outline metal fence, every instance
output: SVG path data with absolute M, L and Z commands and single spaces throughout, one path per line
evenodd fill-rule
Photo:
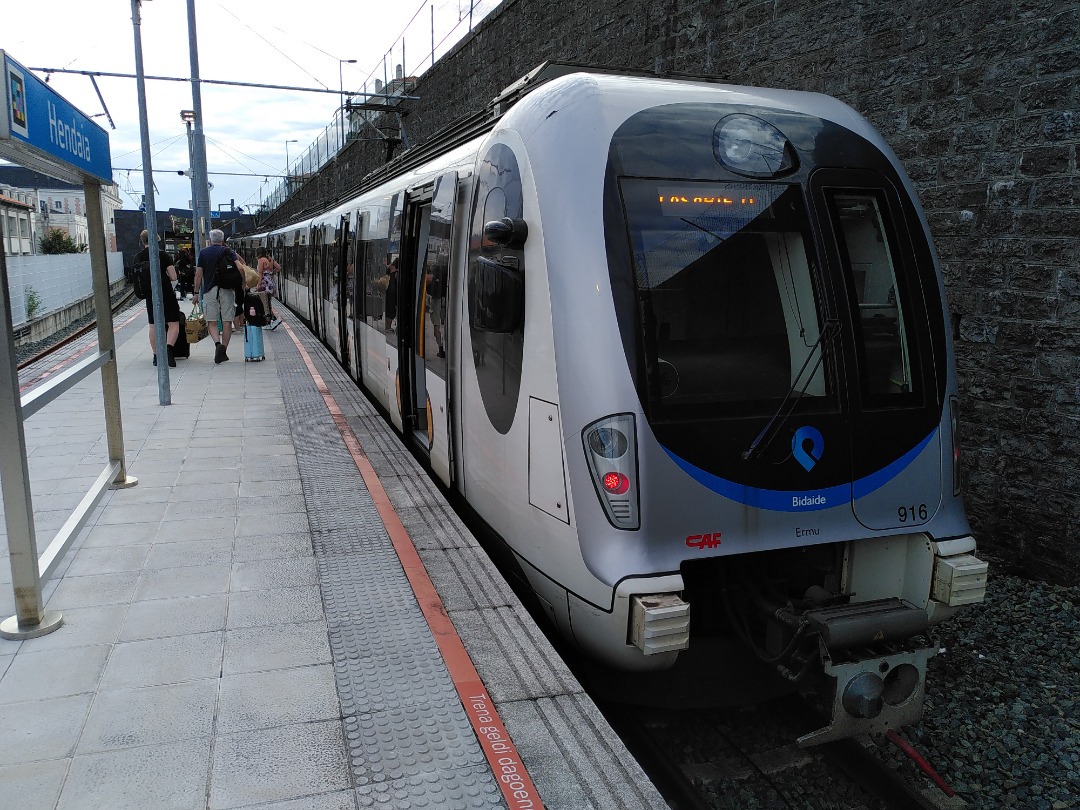
M 387 52 L 379 56 L 375 64 L 370 65 L 362 84 L 344 82 L 343 95 L 361 103 L 367 101 L 386 104 L 388 110 L 393 110 L 393 96 L 404 96 L 414 80 L 421 76 L 471 32 L 473 28 L 499 7 L 503 0 L 433 0 L 420 4 L 412 18 Z M 345 114 L 339 109 L 319 137 L 286 168 L 286 177 L 262 202 L 263 211 L 272 211 L 283 203 L 352 139 L 370 137 L 379 138 L 368 123 L 381 112 L 368 110 Z

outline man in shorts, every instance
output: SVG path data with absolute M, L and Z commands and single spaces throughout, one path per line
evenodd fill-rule
M 194 282 L 196 303 L 202 302 L 209 332 L 215 343 L 215 364 L 229 360 L 226 351 L 231 337 L 236 304 L 235 279 L 220 278 L 222 272 L 228 274 L 231 264 L 242 279 L 242 260 L 233 250 L 224 244 L 224 232 L 218 229 L 214 229 L 209 232 L 210 245 L 203 249 L 198 256 Z M 219 318 L 222 325 L 220 333 L 218 328 Z

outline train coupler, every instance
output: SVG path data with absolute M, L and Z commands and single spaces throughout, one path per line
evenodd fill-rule
M 808 747 L 837 740 L 866 735 L 881 741 L 890 729 L 894 730 L 920 722 L 923 714 L 927 661 L 939 652 L 937 646 L 921 645 L 913 640 L 903 643 L 886 643 L 862 649 L 846 651 L 835 661 L 822 641 L 821 646 L 822 670 L 819 677 L 831 682 L 830 725 L 799 737 L 797 741 L 800 747 Z

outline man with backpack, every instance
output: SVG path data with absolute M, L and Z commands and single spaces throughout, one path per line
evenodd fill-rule
M 236 310 L 236 291 L 243 284 L 242 261 L 233 250 L 224 244 L 224 233 L 219 229 L 214 229 L 209 232 L 210 245 L 203 249 L 198 256 L 194 282 L 195 289 L 194 302 L 202 304 L 210 335 L 215 343 L 215 364 L 228 361 L 227 350 L 233 329 L 233 320 Z M 219 318 L 222 325 L 220 333 L 218 328 Z

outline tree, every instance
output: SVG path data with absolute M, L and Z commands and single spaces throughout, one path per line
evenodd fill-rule
M 79 253 L 85 252 L 89 247 L 85 244 L 76 244 L 68 234 L 59 228 L 51 228 L 39 241 L 39 249 L 42 254 L 49 255 Z

